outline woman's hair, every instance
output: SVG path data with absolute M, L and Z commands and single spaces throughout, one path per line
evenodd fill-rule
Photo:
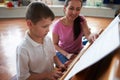
M 68 5 L 68 3 L 72 0 L 65 0 L 64 6 L 67 7 Z M 82 5 L 82 0 L 78 0 L 81 2 L 81 7 Z
M 82 28 L 81 30 L 81 26 L 80 22 L 84 20 L 79 16 L 74 20 L 73 30 L 74 36 L 74 40 L 76 40 L 81 32 Z M 72 0 L 66 0 L 64 6 L 67 7 L 69 2 Z M 78 0 L 81 2 L 81 8 L 82 6 L 82 0 Z
M 73 31 L 74 35 L 74 40 L 76 40 L 82 31 L 82 28 L 80 22 L 84 21 L 83 20 L 79 15 L 74 21 Z
M 48 6 L 43 3 L 39 2 L 33 2 L 29 4 L 27 8 L 26 15 L 26 19 L 30 19 L 34 24 L 43 19 L 43 18 L 47 18 L 50 17 L 52 21 L 53 20 L 54 20 L 55 17 L 54 14 Z

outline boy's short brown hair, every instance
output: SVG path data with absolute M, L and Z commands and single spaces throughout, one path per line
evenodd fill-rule
M 55 17 L 54 14 L 48 6 L 41 2 L 32 2 L 28 5 L 26 13 L 26 20 L 28 20 L 28 19 L 32 21 L 34 24 L 43 19 L 43 18 L 47 18 L 50 17 L 52 21 L 53 20 L 54 20 Z

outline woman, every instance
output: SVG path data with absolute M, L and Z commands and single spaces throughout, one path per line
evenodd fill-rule
M 54 45 L 57 51 L 57 55 L 63 64 L 65 64 L 69 59 L 73 58 L 73 56 L 77 55 L 81 50 L 83 48 L 82 41 L 82 37 L 84 34 L 86 38 L 91 42 L 93 42 L 97 37 L 97 35 L 95 34 L 91 34 L 91 32 L 90 32 L 86 21 L 84 17 L 79 15 L 80 13 L 80 11 L 82 7 L 82 1 L 80 0 L 66 0 L 64 7 L 64 10 L 65 16 L 64 16 L 57 21 L 54 26 L 53 33 L 53 39 Z

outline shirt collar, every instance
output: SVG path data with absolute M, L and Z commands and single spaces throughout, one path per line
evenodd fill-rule
M 42 44 L 35 42 L 29 35 L 27 30 L 26 33 L 25 40 L 26 38 L 29 42 L 30 41 L 31 44 L 36 47 Z

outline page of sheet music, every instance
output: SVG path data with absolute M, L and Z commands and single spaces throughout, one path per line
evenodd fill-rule
M 118 18 L 115 18 L 112 22 L 102 33 L 98 38 L 87 50 L 84 54 L 74 66 L 68 74 L 64 80 L 68 80 L 73 76 L 79 72 L 90 66 L 94 64 L 109 54 L 114 50 L 119 47 L 120 47 L 120 34 L 119 30 L 120 26 L 118 26 L 118 22 L 120 21 Z

